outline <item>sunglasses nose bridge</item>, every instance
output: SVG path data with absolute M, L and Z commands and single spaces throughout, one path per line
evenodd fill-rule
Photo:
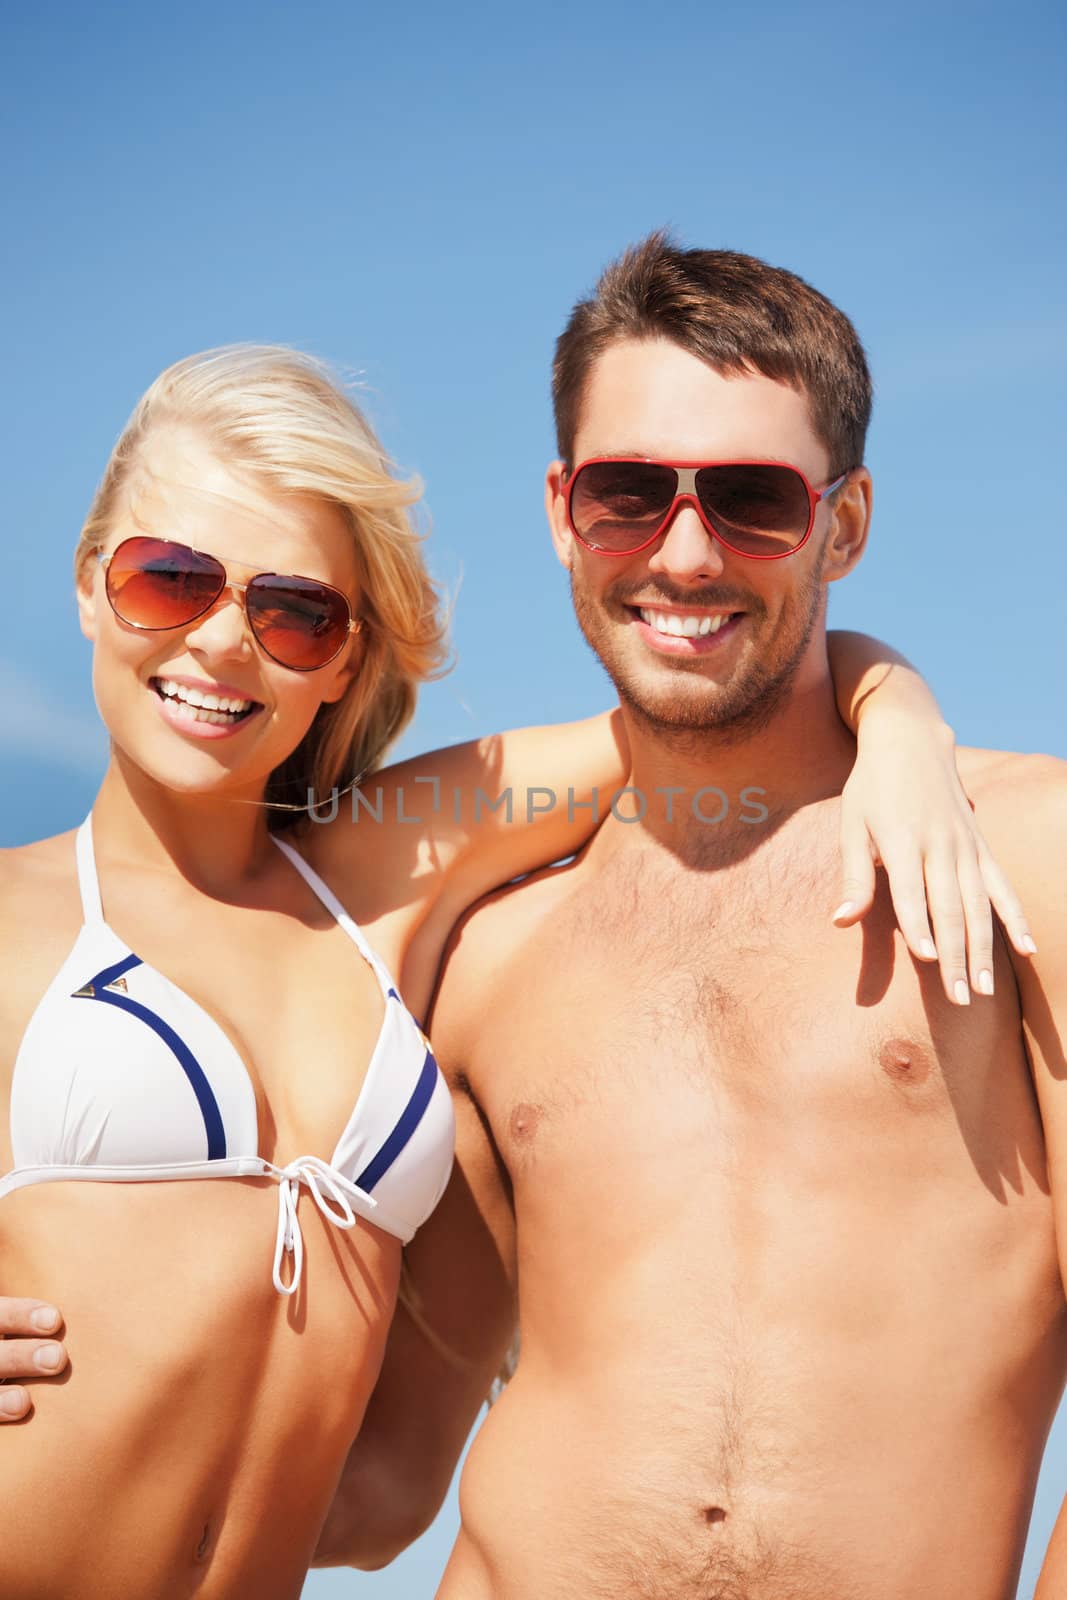
M 718 540 L 717 531 L 711 523 L 696 491 L 695 482 L 688 487 L 680 482 L 660 530 L 660 537 L 668 535 L 682 510 L 689 509 L 694 512 L 704 531 L 711 540 Z
M 236 606 L 241 613 L 247 628 L 247 605 L 246 592 L 249 584 L 229 580 L 229 576 L 224 576 L 217 593 L 205 611 L 194 621 L 198 623 L 231 605 Z
M 709 538 L 718 541 L 719 535 L 709 518 L 698 492 L 697 479 L 698 465 L 675 467 L 677 483 L 674 501 L 669 514 L 672 520 L 682 505 L 688 505 L 694 510 Z

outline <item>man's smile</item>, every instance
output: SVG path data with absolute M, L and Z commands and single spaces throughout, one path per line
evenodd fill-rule
M 660 604 L 642 605 L 629 604 L 627 608 L 642 639 L 660 653 L 679 655 L 710 654 L 739 634 L 745 618 L 744 611 L 722 608 L 691 608 L 669 607 Z

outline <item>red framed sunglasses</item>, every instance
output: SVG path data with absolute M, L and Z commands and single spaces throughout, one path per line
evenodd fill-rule
M 847 472 L 820 489 L 814 488 L 800 469 L 785 463 L 758 461 L 688 462 L 616 457 L 588 459 L 577 466 L 564 487 L 568 525 L 581 543 L 598 554 L 628 556 L 648 547 L 662 535 L 683 503 L 693 506 L 709 534 L 735 553 L 756 560 L 776 560 L 798 551 L 811 535 L 817 504 L 842 485 Z
M 333 660 L 362 622 L 353 618 L 347 597 L 335 587 L 303 577 L 261 572 L 245 583 L 232 582 L 219 558 L 169 539 L 136 535 L 123 540 L 110 555 L 97 555 L 104 572 L 107 598 L 116 616 L 127 625 L 145 631 L 163 631 L 191 624 L 210 611 L 226 590 L 241 596 L 249 628 L 263 651 L 282 667 L 301 672 L 317 670 Z

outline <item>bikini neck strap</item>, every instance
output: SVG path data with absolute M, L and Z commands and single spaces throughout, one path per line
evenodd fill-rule
M 76 837 L 76 859 L 84 922 L 88 924 L 102 924 L 104 920 L 94 851 L 91 812 L 78 829 Z

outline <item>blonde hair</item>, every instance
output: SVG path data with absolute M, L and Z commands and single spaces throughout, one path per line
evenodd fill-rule
M 343 698 L 322 706 L 303 741 L 269 778 L 265 798 L 275 809 L 270 825 L 280 829 L 299 817 L 310 788 L 324 802 L 334 787 L 352 783 L 373 770 L 413 715 L 418 684 L 442 672 L 446 659 L 445 625 L 438 594 L 424 566 L 420 539 L 409 513 L 422 494 L 418 480 L 399 480 L 367 420 L 323 364 L 308 355 L 279 345 L 234 345 L 188 357 L 163 371 L 140 400 L 114 449 L 84 524 L 75 556 L 76 574 L 105 540 L 114 521 L 119 500 L 149 435 L 162 426 L 181 425 L 201 432 L 212 450 L 282 491 L 314 495 L 340 508 L 352 531 L 361 593 L 360 666 Z

